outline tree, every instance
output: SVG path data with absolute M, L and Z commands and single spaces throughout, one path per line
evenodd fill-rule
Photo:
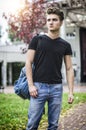
M 27 1 L 29 0 L 25 0 L 25 4 L 23 8 L 21 10 L 20 9 L 16 15 L 10 14 L 9 19 L 8 17 L 4 15 L 4 17 L 8 19 L 9 31 L 8 29 L 9 35 L 12 41 L 15 39 L 23 40 L 25 43 L 29 43 L 33 36 L 34 35 L 38 33 L 39 33 L 39 29 L 43 27 L 44 26 L 46 22 L 45 17 L 45 6 L 46 0 L 32 0 L 31 4 L 30 2 Z

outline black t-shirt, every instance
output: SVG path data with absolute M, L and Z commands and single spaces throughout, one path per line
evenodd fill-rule
M 30 49 L 36 50 L 36 52 L 34 60 L 34 64 L 35 68 L 33 74 L 33 80 L 34 82 L 38 82 L 52 84 L 62 83 L 62 77 L 61 70 L 63 58 L 66 55 L 72 55 L 72 52 L 70 44 L 61 38 L 60 37 L 55 39 L 52 39 L 46 35 L 41 35 L 43 36 L 35 36 L 32 40 L 29 46 L 29 50 Z

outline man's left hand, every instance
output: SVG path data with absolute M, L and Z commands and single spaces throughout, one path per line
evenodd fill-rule
M 73 95 L 69 95 L 68 98 L 68 103 L 71 104 L 72 104 L 74 100 L 74 96 Z

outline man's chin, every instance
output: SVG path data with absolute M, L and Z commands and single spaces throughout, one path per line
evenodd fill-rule
M 56 32 L 58 31 L 54 29 L 50 29 L 50 32 Z
M 55 31 L 55 29 L 50 29 L 50 31 Z

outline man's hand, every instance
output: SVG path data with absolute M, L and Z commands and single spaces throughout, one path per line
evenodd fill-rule
M 29 86 L 29 90 L 30 96 L 35 97 L 39 96 L 38 95 L 37 89 L 34 85 L 30 85 L 32 86 Z
M 74 100 L 74 96 L 73 95 L 69 95 L 68 98 L 68 103 L 71 104 L 72 104 Z

